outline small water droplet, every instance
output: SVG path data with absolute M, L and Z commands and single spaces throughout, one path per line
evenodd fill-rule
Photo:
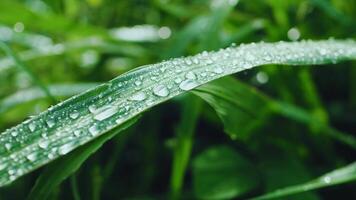
M 30 123 L 29 126 L 28 126 L 31 132 L 34 132 L 36 128 L 36 125 L 34 123 Z
M 90 132 L 92 136 L 95 136 L 100 132 L 97 126 L 98 125 L 94 125 L 89 128 L 89 132 Z
M 64 145 L 60 147 L 59 146 L 58 152 L 60 155 L 64 155 L 68 153 L 74 148 L 73 144 L 69 143 Z
M 79 112 L 76 110 L 75 110 L 69 114 L 69 117 L 72 119 L 77 119 L 79 116 Z M 95 111 L 94 107 L 91 111 L 90 109 L 90 105 L 89 107 L 89 111 L 91 112 L 94 112 Z
M 185 77 L 188 79 L 192 79 L 192 80 L 196 79 L 196 75 L 192 72 L 191 71 L 187 73 Z
M 48 147 L 49 143 L 49 141 L 47 140 L 41 140 L 38 144 L 39 147 L 43 149 L 46 149 Z
M 35 161 L 37 157 L 37 153 L 32 153 L 26 156 L 26 158 L 30 161 L 32 162 Z
M 6 143 L 5 146 L 5 148 L 9 151 L 11 149 L 12 145 L 10 143 Z
M 49 128 L 52 128 L 55 124 L 54 120 L 50 119 L 49 119 L 45 121 L 47 122 L 46 123 Z
M 96 106 L 94 105 L 90 105 L 88 108 L 91 113 L 95 113 L 96 109 Z
M 132 95 L 129 99 L 129 100 L 136 101 L 141 101 L 146 99 L 147 97 L 145 93 L 141 91 L 139 92 L 138 92 Z
M 7 164 L 5 163 L 0 163 L 0 171 L 4 170 L 7 166 Z
M 77 137 L 79 137 L 81 132 L 80 130 L 75 130 L 73 134 Z
M 165 97 L 169 95 L 169 91 L 167 87 L 163 85 L 159 85 L 153 88 L 153 93 L 156 95 L 161 97 Z
M 198 86 L 199 85 L 195 80 L 187 79 L 183 81 L 182 81 L 179 86 L 182 90 L 186 90 L 184 91 L 190 90 Z
M 331 183 L 331 178 L 328 176 L 327 176 L 323 178 L 323 181 L 328 184 Z
M 15 137 L 19 134 L 18 133 L 17 131 L 13 131 L 12 133 L 11 131 L 11 135 L 14 137 Z
M 214 72 L 218 74 L 219 74 L 223 73 L 223 69 L 220 67 L 218 67 L 214 69 Z
M 135 80 L 135 85 L 138 86 L 139 86 L 143 83 L 139 80 L 137 80 L 136 82 Z
M 173 81 L 178 84 L 183 81 L 182 80 L 181 78 L 177 78 Z

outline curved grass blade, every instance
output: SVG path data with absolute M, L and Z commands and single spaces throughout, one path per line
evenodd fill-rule
M 139 114 L 158 104 L 168 100 L 176 96 L 213 80 L 257 66 L 268 64 L 287 64 L 292 65 L 333 63 L 343 60 L 356 59 L 356 42 L 351 40 L 345 41 L 330 40 L 326 41 L 311 41 L 295 42 L 261 43 L 245 45 L 229 48 L 215 52 L 204 52 L 195 56 L 175 59 L 142 67 L 120 76 L 85 93 L 75 96 L 20 124 L 0 134 L 0 186 L 8 184 L 25 174 L 63 155 L 111 130 Z
M 137 117 L 121 125 L 115 129 L 93 141 L 79 148 L 67 155 L 61 158 L 50 164 L 37 180 L 36 184 L 32 189 L 28 197 L 28 200 L 36 200 L 47 199 L 53 189 L 72 174 L 79 169 L 79 168 L 89 156 L 95 152 L 107 141 L 113 137 L 120 132 L 126 129 L 135 123 L 139 119 Z
M 354 162 L 344 167 L 337 169 L 322 176 L 314 180 L 310 181 L 306 183 L 288 187 L 281 189 L 275 191 L 258 197 L 252 198 L 252 200 L 273 199 L 287 196 L 308 191 L 340 184 L 345 183 L 356 180 L 356 162 Z

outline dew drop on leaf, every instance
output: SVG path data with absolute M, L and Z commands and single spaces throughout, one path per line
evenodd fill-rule
M 47 140 L 43 140 L 39 142 L 38 145 L 40 148 L 45 149 L 48 147 L 49 143 L 49 141 Z
M 116 106 L 109 106 L 107 107 L 106 107 L 102 109 L 100 109 L 100 111 L 95 114 L 94 119 L 101 121 L 106 119 L 112 116 L 118 112 L 118 107 Z
M 169 91 L 167 87 L 163 85 L 159 85 L 155 87 L 154 87 L 152 91 L 153 91 L 154 94 L 161 97 L 165 97 L 169 95 Z
M 133 101 L 141 101 L 146 99 L 147 97 L 145 93 L 141 91 L 139 92 L 138 92 L 132 95 L 129 99 Z
M 97 126 L 98 125 L 94 125 L 92 126 L 88 129 L 92 136 L 95 136 L 100 132 Z
M 73 145 L 70 143 L 64 145 L 60 147 L 59 146 L 58 152 L 60 155 L 64 155 L 68 153 L 73 149 Z
M 191 71 L 187 73 L 185 77 L 188 79 L 193 79 L 191 80 L 196 79 L 196 74 L 195 76 L 194 72 L 191 72 Z
M 13 131 L 12 133 L 11 131 L 11 135 L 14 137 L 15 137 L 19 134 L 18 133 L 17 131 Z
M 29 161 L 33 161 L 32 162 L 36 160 L 37 156 L 37 153 L 32 153 L 26 156 L 26 157 Z
M 75 110 L 69 114 L 69 117 L 72 119 L 77 119 L 79 115 L 79 112 Z M 92 112 L 91 109 L 90 112 Z M 94 113 L 94 110 L 93 111 Z
M 31 132 L 34 132 L 36 128 L 36 125 L 34 123 L 30 123 L 29 126 L 28 126 Z
M 195 80 L 187 79 L 183 81 L 179 84 L 179 88 L 185 91 L 187 91 L 192 89 L 198 86 L 198 84 Z
M 46 123 L 49 128 L 52 128 L 55 124 L 54 120 L 50 119 L 49 119 L 45 121 L 47 122 Z

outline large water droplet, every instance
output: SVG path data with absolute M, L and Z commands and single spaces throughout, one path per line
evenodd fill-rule
M 153 88 L 153 93 L 156 95 L 161 97 L 165 97 L 169 95 L 169 91 L 167 87 L 163 85 L 159 85 Z
M 136 101 L 141 101 L 146 99 L 147 97 L 145 93 L 141 91 L 139 92 L 138 92 L 132 95 L 129 99 L 129 100 Z
M 190 90 L 198 86 L 199 85 L 195 80 L 187 79 L 183 81 L 179 84 L 179 87 L 183 90 L 188 91 L 186 90 Z
M 118 112 L 118 107 L 116 106 L 109 106 L 107 107 L 106 107 L 102 109 L 95 114 L 94 119 L 101 121 L 106 119 L 112 116 Z

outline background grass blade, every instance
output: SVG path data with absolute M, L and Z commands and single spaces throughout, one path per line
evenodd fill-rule
M 29 88 L 27 89 L 21 90 L 0 100 L 0 114 L 1 114 L 21 104 L 22 104 L 46 98 L 46 96 L 41 89 L 37 88 Z M 50 93 L 54 95 L 56 99 L 57 98 L 69 97 L 83 92 L 92 88 L 98 85 L 98 83 L 77 83 L 75 84 L 56 84 L 47 86 Z
M 302 193 L 306 191 L 314 190 L 320 188 L 329 187 L 335 185 L 344 183 L 356 180 L 356 163 L 354 162 L 344 167 L 337 169 L 322 176 L 316 179 L 303 184 L 300 184 L 280 189 L 275 191 L 258 197 L 252 198 L 253 200 L 272 199 L 288 196 L 293 194 Z
M 177 128 L 176 133 L 176 142 L 174 146 L 173 166 L 171 176 L 171 199 L 180 199 L 180 197 L 188 165 L 192 151 L 194 134 L 195 130 L 198 120 L 201 109 L 201 100 L 196 97 L 192 96 L 187 96 L 182 103 L 183 103 L 182 113 L 181 120 Z
M 71 98 L 51 108 L 45 112 L 1 133 L 0 138 L 0 186 L 10 183 L 19 177 L 63 155 L 111 130 L 126 121 L 154 106 L 169 99 L 215 79 L 257 66 L 268 64 L 288 64 L 292 65 L 333 63 L 343 60 L 356 59 L 356 44 L 353 40 L 345 41 L 329 40 L 327 41 L 315 41 L 267 43 L 250 44 L 226 49 L 215 52 L 204 52 L 195 56 L 170 60 L 136 69 L 80 95 Z
M 28 74 L 31 78 L 34 83 L 39 86 L 40 89 L 45 93 L 47 97 L 49 97 L 53 104 L 57 102 L 55 98 L 52 95 L 47 87 L 26 65 L 22 60 L 18 58 L 18 57 L 7 44 L 1 41 L 0 42 L 0 48 L 4 50 L 8 56 L 9 58 L 10 56 L 19 68 L 20 68 Z

